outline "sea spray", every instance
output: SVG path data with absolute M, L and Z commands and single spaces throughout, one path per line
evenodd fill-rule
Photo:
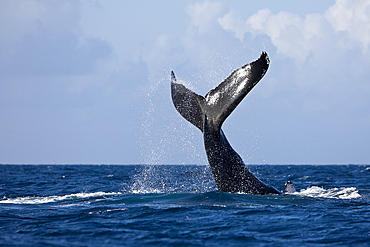
M 160 193 L 200 193 L 217 190 L 210 170 L 210 168 L 206 165 L 197 166 L 191 165 L 144 165 L 137 169 L 136 173 L 133 177 L 131 185 L 124 191 L 135 194 Z
M 196 138 L 197 132 L 187 123 L 176 117 L 177 113 L 173 108 L 169 88 L 170 84 L 169 77 L 169 71 L 165 76 L 161 75 L 154 78 L 149 78 L 150 85 L 143 99 L 146 103 L 147 109 L 141 120 L 141 131 L 139 140 L 139 144 L 141 148 L 141 157 L 146 165 L 142 166 L 133 179 L 132 187 L 132 191 L 139 192 L 163 192 L 166 185 L 165 178 L 162 179 L 158 173 L 156 167 L 151 165 L 168 164 L 179 164 L 190 163 L 205 164 L 206 160 L 204 155 L 201 151 L 203 150 L 203 145 L 200 138 Z M 186 159 L 181 157 L 187 157 Z

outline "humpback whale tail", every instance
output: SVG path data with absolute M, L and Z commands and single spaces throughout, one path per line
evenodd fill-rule
M 207 120 L 211 123 L 215 129 L 220 129 L 225 120 L 242 100 L 260 80 L 266 72 L 269 66 L 269 59 L 266 52 L 263 51 L 259 59 L 236 70 L 225 80 L 215 88 L 208 92 L 205 97 L 198 95 L 181 84 L 177 83 L 174 72 L 171 72 L 171 83 L 172 99 L 176 109 L 183 117 L 203 132 L 205 116 L 207 116 Z
M 262 78 L 266 72 L 269 66 L 269 59 L 266 52 L 263 51 L 259 59 L 236 70 L 226 79 L 215 88 L 211 90 L 203 97 L 188 89 L 183 85 L 177 82 L 173 70 L 171 73 L 171 88 L 172 98 L 174 105 L 177 110 L 183 117 L 202 131 L 207 156 L 217 188 L 222 191 L 234 193 L 267 194 L 271 193 L 280 194 L 277 190 L 263 183 L 252 174 L 245 166 L 240 156 L 233 150 L 221 128 L 225 120 L 242 100 Z

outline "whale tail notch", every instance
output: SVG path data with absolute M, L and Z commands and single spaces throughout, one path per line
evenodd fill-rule
M 183 85 L 177 82 L 173 70 L 171 73 L 171 87 L 172 99 L 176 109 L 183 117 L 203 132 L 203 127 L 205 116 L 207 116 L 207 121 L 217 129 L 221 129 L 221 127 L 226 118 L 231 114 L 236 107 L 243 99 L 262 78 L 265 74 L 269 66 L 269 59 L 266 52 L 263 51 L 259 59 L 236 70 L 227 78 L 215 88 L 211 90 L 203 97 L 188 89 Z

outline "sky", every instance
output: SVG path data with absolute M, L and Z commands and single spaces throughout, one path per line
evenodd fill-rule
M 0 164 L 207 164 L 201 132 L 180 116 L 172 104 L 170 90 L 170 73 L 173 69 L 179 81 L 196 92 L 203 95 L 223 81 L 232 71 L 258 58 L 262 51 L 268 52 L 271 63 L 265 76 L 223 124 L 223 129 L 231 144 L 247 164 L 370 164 L 370 0 L 302 1 L 292 0 L 240 1 L 172 1 L 166 0 L 150 1 L 2 0 L 0 4 Z

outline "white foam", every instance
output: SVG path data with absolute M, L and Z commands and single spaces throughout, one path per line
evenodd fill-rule
M 157 189 L 153 188 L 143 189 L 145 188 L 140 188 L 138 189 L 132 189 L 130 192 L 133 194 L 152 194 L 165 193 L 164 190 Z
M 128 208 L 116 208 L 112 209 L 109 209 L 101 211 L 92 211 L 87 214 L 93 215 L 97 215 L 109 212 L 122 211 L 128 210 Z
M 358 192 L 357 188 L 353 187 L 344 188 L 337 188 L 325 189 L 321 187 L 316 186 L 312 186 L 305 189 L 303 189 L 299 192 L 290 193 L 290 194 L 302 196 L 315 197 L 325 198 L 344 199 L 351 199 L 360 198 L 361 196 Z
M 15 204 L 41 204 L 55 202 L 66 200 L 79 199 L 94 197 L 100 197 L 105 196 L 118 195 L 122 193 L 120 192 L 95 192 L 91 193 L 78 193 L 60 196 L 35 197 L 20 197 L 1 200 L 0 203 Z

